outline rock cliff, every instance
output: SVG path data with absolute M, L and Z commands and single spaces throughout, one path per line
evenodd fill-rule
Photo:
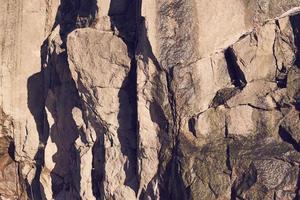
M 300 0 L 72 0 L 0 0 L 0 199 L 22 199 L 88 200 L 97 199 L 118 200 L 189 200 L 296 200 L 300 199 L 300 9 Z

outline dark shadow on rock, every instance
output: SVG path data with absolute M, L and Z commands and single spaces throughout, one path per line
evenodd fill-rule
M 52 185 L 53 199 L 60 198 L 67 199 L 71 198 L 74 199 L 78 199 L 80 195 L 80 158 L 79 153 L 75 147 L 75 141 L 79 136 L 79 131 L 74 120 L 72 116 L 72 109 L 76 106 L 71 106 L 68 108 L 63 107 L 63 110 L 51 112 L 52 113 L 58 112 L 58 119 L 52 126 L 50 130 L 50 135 L 51 139 L 56 145 L 57 151 L 52 158 L 55 165 L 51 173 Z M 63 104 L 57 107 L 65 106 L 63 102 Z M 72 105 L 74 101 L 68 103 Z
M 293 137 L 290 132 L 286 130 L 283 126 L 279 126 L 279 135 L 283 141 L 288 143 L 291 144 L 296 151 L 300 152 L 300 143 L 293 138 Z
M 125 185 L 129 186 L 133 191 L 137 192 L 138 187 L 137 172 L 137 130 L 138 132 L 137 123 L 137 99 L 136 76 L 136 65 L 135 60 L 132 60 L 131 65 L 130 71 L 128 75 L 125 79 L 121 88 L 118 94 L 119 102 L 119 112 L 117 116 L 118 120 L 118 124 L 119 126 L 117 131 L 119 140 L 121 147 L 121 151 L 123 155 L 127 157 L 127 162 L 124 166 L 124 170 L 126 174 Z
M 119 102 L 119 112 L 117 117 L 119 125 L 117 132 L 121 147 L 122 154 L 127 157 L 127 162 L 124 166 L 124 170 L 126 174 L 125 185 L 129 186 L 133 190 L 137 192 L 138 187 L 137 172 L 137 130 L 138 132 L 137 123 L 137 81 L 135 53 L 136 48 L 137 14 L 137 5 L 138 1 L 126 0 L 111 0 L 108 16 L 109 14 L 112 26 L 112 30 L 118 30 L 119 34 L 118 36 L 122 38 L 127 47 L 129 55 L 132 57 L 130 69 L 128 76 L 126 77 L 118 94 Z
M 290 21 L 293 31 L 294 38 L 294 42 L 296 49 L 296 55 L 295 64 L 299 69 L 300 67 L 300 14 L 298 14 L 290 16 Z
M 28 98 L 27 100 L 29 109 L 34 118 L 39 137 L 39 147 L 34 159 L 36 163 L 36 173 L 34 178 L 31 184 L 27 183 L 27 191 L 29 198 L 34 199 L 41 199 L 45 196 L 43 190 L 43 188 L 39 181 L 42 168 L 44 165 L 44 148 L 43 148 L 46 143 L 49 136 L 49 125 L 46 116 L 45 108 L 44 85 L 44 78 L 42 73 L 37 73 L 28 78 L 27 85 Z
M 61 189 L 68 190 L 73 188 L 79 197 L 80 183 L 80 163 L 79 154 L 75 147 L 74 143 L 79 134 L 76 125 L 72 116 L 72 109 L 75 107 L 80 107 L 78 92 L 74 82 L 71 78 L 66 52 L 61 55 L 57 55 L 62 63 L 51 62 L 51 56 L 49 52 L 49 42 L 48 38 L 42 43 L 40 51 L 41 55 L 41 72 L 34 74 L 28 78 L 27 84 L 28 96 L 28 107 L 34 118 L 39 136 L 39 148 L 34 158 L 36 162 L 36 174 L 31 184 L 27 183 L 27 192 L 31 199 L 40 199 L 45 198 L 42 186 L 40 183 L 40 176 L 45 160 L 44 149 L 50 134 L 57 147 L 58 151 L 54 156 L 55 167 L 51 173 L 52 182 L 53 198 L 58 194 Z M 60 48 L 66 48 L 66 42 L 68 34 L 75 29 L 89 26 L 95 18 L 98 9 L 96 0 L 61 0 L 52 29 L 53 31 L 59 24 L 60 28 L 60 36 L 63 42 Z M 49 109 L 55 121 L 49 132 L 49 126 L 45 109 L 47 95 L 50 90 L 54 93 L 57 99 L 57 110 Z M 59 177 L 63 170 L 67 170 L 61 174 L 66 174 L 66 177 Z M 67 77 L 68 80 L 62 80 L 61 77 Z M 65 69 L 57 69 L 62 66 Z M 67 162 L 71 160 L 76 163 Z
M 162 176 L 163 176 L 164 183 L 164 187 L 160 187 L 161 198 L 163 199 L 170 200 L 187 200 L 188 193 L 189 189 L 185 187 L 181 171 L 181 168 L 178 154 L 179 148 L 177 142 L 174 147 L 172 152 L 172 156 L 171 160 L 167 163 L 165 171 Z
M 108 14 L 110 17 L 111 22 L 112 26 L 112 30 L 116 30 L 117 29 L 119 33 L 118 36 L 121 37 L 126 44 L 130 55 L 134 55 L 135 50 L 136 40 L 137 21 L 139 18 L 138 4 L 140 3 L 139 0 L 111 0 L 110 3 L 109 12 Z
M 58 10 L 52 30 L 54 30 L 57 25 L 60 25 L 60 35 L 62 39 L 63 42 L 67 42 L 66 41 L 68 34 L 77 28 L 82 28 L 90 26 L 95 18 L 98 10 L 97 4 L 97 0 L 61 0 L 61 3 L 58 9 Z
M 232 82 L 234 86 L 239 88 L 242 89 L 246 86 L 247 82 L 245 76 L 243 72 L 240 68 L 237 62 L 237 57 L 235 54 L 234 50 L 230 47 L 226 49 L 224 53 L 226 62 L 227 64 L 228 72 L 230 76 Z
M 104 169 L 105 156 L 104 151 L 104 137 L 103 139 L 104 134 L 101 134 L 97 131 L 97 139 L 94 144 L 92 148 L 92 152 L 93 156 L 92 166 L 93 168 L 91 172 L 92 180 L 92 189 L 94 197 L 98 200 L 99 199 L 103 196 L 103 187 Z M 94 128 L 96 129 L 95 130 L 100 130 L 98 129 Z

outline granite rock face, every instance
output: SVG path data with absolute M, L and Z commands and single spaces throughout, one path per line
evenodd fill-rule
M 0 199 L 50 199 L 63 200 L 67 199 L 148 200 L 152 199 L 175 200 L 193 199 L 198 200 L 287 200 L 300 199 L 300 4 L 299 0 L 183 0 L 157 0 L 153 1 L 125 0 L 0 0 Z

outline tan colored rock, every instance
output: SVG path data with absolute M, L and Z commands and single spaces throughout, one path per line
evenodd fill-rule
M 216 94 L 218 90 L 223 88 L 232 87 L 230 78 L 225 58 L 223 53 L 218 53 L 211 57 L 199 60 L 193 68 L 192 77 L 195 96 L 190 99 L 194 101 L 193 102 L 195 109 L 194 111 L 202 112 L 208 108 Z
M 224 3 L 217 0 L 207 1 L 200 0 L 202 1 L 196 1 L 197 12 L 198 16 L 197 17 L 199 25 L 198 24 L 199 34 L 199 46 L 201 46 L 200 51 L 200 55 L 203 56 L 208 55 L 215 51 L 215 50 L 224 48 L 235 42 L 240 36 L 251 29 L 250 23 L 251 23 L 250 19 L 248 16 L 247 6 L 245 1 L 237 0 L 230 0 Z M 233 9 L 236 12 L 232 12 Z
M 107 128 L 106 132 L 98 132 L 96 137 L 104 137 L 104 143 L 105 161 L 104 168 L 105 172 L 104 177 L 104 190 L 106 198 L 122 199 L 123 196 L 131 195 L 135 196 L 135 192 L 130 186 L 126 186 L 126 181 L 128 173 L 132 173 L 132 181 L 135 177 L 133 175 L 135 167 L 132 163 L 132 155 L 128 154 L 136 147 L 134 142 L 130 142 L 133 128 L 131 122 L 132 109 L 128 99 L 128 92 L 125 86 L 131 83 L 126 81 L 130 68 L 130 58 L 128 55 L 126 45 L 118 38 L 111 33 L 103 32 L 92 29 L 82 29 L 72 32 L 68 38 L 68 56 L 71 70 L 73 77 L 76 82 L 79 93 L 82 95 L 84 104 L 89 107 L 87 111 L 92 114 L 100 125 Z M 87 53 L 93 51 L 93 49 L 107 49 L 99 55 L 97 50 L 95 53 Z M 78 49 L 84 49 L 87 51 L 78 51 Z M 126 118 L 129 122 L 122 121 Z M 125 166 L 129 165 L 128 170 Z M 81 172 L 88 171 L 89 170 L 87 169 Z
M 198 116 L 195 124 L 196 136 L 199 137 L 207 137 L 211 138 L 218 137 L 225 137 L 225 132 L 226 127 L 225 122 L 225 108 L 220 106 L 216 109 L 212 108 L 206 111 Z
M 208 200 L 241 199 L 250 200 L 297 199 L 299 195 L 299 100 L 299 71 L 300 27 L 299 0 L 229 0 L 225 2 L 216 0 L 198 0 L 194 1 L 172 0 L 140 1 L 118 0 L 31 0 L 2 0 L 0 10 L 0 199 L 111 199 L 115 200 L 154 199 L 191 199 Z

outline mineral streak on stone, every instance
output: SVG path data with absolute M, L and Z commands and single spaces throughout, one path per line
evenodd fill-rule
M 300 0 L 152 0 L 0 0 L 0 199 L 37 200 L 49 199 L 62 200 L 76 199 L 91 200 L 105 199 L 110 200 L 214 200 L 300 200 L 300 10 Z

